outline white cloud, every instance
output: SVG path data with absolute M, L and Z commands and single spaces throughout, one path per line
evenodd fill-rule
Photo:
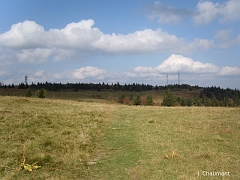
M 230 39 L 232 31 L 231 29 L 226 29 L 228 30 L 222 30 L 218 32 L 215 36 L 215 40 L 216 39 L 220 41 L 228 41 Z
M 141 73 L 147 73 L 149 74 L 153 72 L 156 73 L 165 73 L 163 74 L 170 73 L 175 73 L 179 71 L 187 73 L 214 73 L 218 72 L 220 68 L 210 63 L 203 63 L 198 61 L 194 61 L 193 59 L 179 55 L 172 54 L 169 58 L 164 61 L 163 62 L 163 63 L 158 66 L 154 68 L 146 67 L 138 67 L 134 69 L 134 72 Z
M 218 80 L 218 76 L 225 77 L 240 77 L 240 68 L 238 67 L 219 67 L 213 64 L 209 63 L 203 63 L 199 61 L 195 61 L 191 58 L 180 55 L 178 55 L 172 54 L 171 56 L 156 67 L 138 67 L 134 68 L 131 72 L 125 72 L 125 75 L 130 78 L 141 78 L 142 81 L 150 80 L 155 81 L 158 79 L 163 81 L 166 79 L 166 75 L 169 74 L 169 80 L 175 81 L 176 84 L 178 76 L 177 75 L 179 71 L 180 73 L 182 78 L 184 78 L 186 82 L 189 81 L 194 82 L 192 83 L 198 84 L 199 82 L 206 81 L 206 82 L 210 81 L 214 84 L 213 82 Z
M 64 70 L 60 72 L 54 71 L 56 72 L 51 72 L 39 71 L 34 74 L 35 79 L 42 77 L 44 77 L 46 82 L 46 79 L 51 82 L 75 82 L 81 81 L 89 83 L 90 82 L 96 82 L 105 80 L 114 74 L 114 73 L 107 72 L 107 70 L 96 67 L 90 66 L 86 66 L 78 69 L 72 70 Z M 39 76 L 36 75 L 39 74 Z
M 240 15 L 239 11 L 240 7 L 240 1 L 238 0 L 230 0 L 225 3 L 223 4 L 222 5 L 219 10 L 221 15 L 222 15 L 222 19 L 221 17 L 220 22 L 224 23 L 225 22 L 231 21 L 235 21 L 240 19 Z
M 30 63 L 41 63 L 45 62 L 45 61 L 51 54 L 51 49 L 43 49 L 38 48 L 34 49 L 24 49 L 17 53 L 17 58 L 19 62 Z
M 227 49 L 234 46 L 239 46 L 240 44 L 240 35 L 239 35 L 234 38 L 232 38 L 232 29 L 225 29 L 227 30 L 222 30 L 217 33 L 214 37 L 216 39 L 216 43 L 215 43 L 217 47 L 223 49 Z
M 76 49 L 89 50 L 93 47 L 90 45 L 94 42 L 98 39 L 99 39 L 102 34 L 102 32 L 97 28 L 92 28 L 93 24 L 94 26 L 94 21 L 91 19 L 87 20 L 83 20 L 77 23 L 71 23 L 67 25 L 64 29 L 50 29 L 47 35 L 48 39 L 48 44 L 55 47 L 62 48 L 72 48 Z
M 212 21 L 218 16 L 219 12 L 219 5 L 218 3 L 214 4 L 213 3 L 209 1 L 204 1 L 206 2 L 199 2 L 197 5 L 197 15 L 193 18 L 195 23 L 198 24 L 206 24 Z
M 168 34 L 167 32 L 163 32 L 160 28 L 155 31 L 150 29 L 148 29 L 141 31 L 137 31 L 133 33 L 125 35 L 119 34 L 118 35 L 114 34 L 103 34 L 100 39 L 96 41 L 93 45 L 94 47 L 102 52 L 118 54 L 118 53 L 131 54 L 145 53 L 158 52 L 180 51 L 184 51 L 186 52 L 188 51 L 185 46 L 187 45 L 183 40 L 174 35 Z
M 238 0 L 228 0 L 227 2 L 221 3 L 214 3 L 211 1 L 207 1 L 209 0 L 203 1 L 202 0 L 198 2 L 198 3 L 195 10 L 176 8 L 167 5 L 159 1 L 157 1 L 153 4 L 151 5 L 147 5 L 144 9 L 149 19 L 153 20 L 157 19 L 157 21 L 161 24 L 167 24 L 171 23 L 174 24 L 178 23 L 184 18 L 188 17 L 192 17 L 195 24 L 207 24 L 211 22 L 216 19 L 218 19 L 220 23 L 230 22 L 239 20 L 240 18 L 239 10 L 240 8 L 240 1 Z
M 98 67 L 88 66 L 82 67 L 78 69 L 72 70 L 65 70 L 61 71 L 52 70 L 48 71 L 44 70 L 38 70 L 34 72 L 23 70 L 17 72 L 3 71 L 5 70 L 0 71 L 0 75 L 7 77 L 7 79 L 1 81 L 6 84 L 13 83 L 19 84 L 18 83 L 24 80 L 24 76 L 27 74 L 29 83 L 34 82 L 60 82 L 64 83 L 71 82 L 84 82 L 88 83 L 90 82 L 97 83 L 102 82 L 109 83 L 113 83 L 120 82 L 121 84 L 126 83 L 142 83 L 156 85 L 154 84 L 162 85 L 166 85 L 166 78 L 168 73 L 168 83 L 172 84 L 176 84 L 178 81 L 178 74 L 180 71 L 180 82 L 181 84 L 185 83 L 194 85 L 197 84 L 201 86 L 209 86 L 214 85 L 218 86 L 220 85 L 226 87 L 239 87 L 233 82 L 238 82 L 240 77 L 240 67 L 219 67 L 213 64 L 196 61 L 191 58 L 180 55 L 171 54 L 172 55 L 156 67 L 137 67 L 130 71 L 122 72 L 113 72 L 102 69 Z M 225 84 L 221 83 L 225 80 Z
M 145 8 L 146 13 L 147 11 L 148 17 L 152 20 L 157 19 L 159 23 L 164 24 L 172 23 L 175 24 L 181 21 L 183 17 L 187 16 L 192 14 L 193 13 L 186 9 L 177 9 L 171 6 L 166 5 L 159 1 L 157 1 L 152 5 L 147 5 Z
M 72 73 L 72 77 L 75 79 L 79 79 L 79 80 L 88 78 L 103 79 L 105 74 L 107 74 L 107 71 L 103 69 L 97 68 L 98 67 L 86 66 L 88 67 L 83 67 L 79 69 L 77 69 Z
M 34 77 L 42 77 L 44 74 L 44 70 L 41 70 L 37 71 L 34 75 Z
M 230 0 L 226 2 L 221 4 L 217 3 L 214 4 L 213 2 L 209 1 L 200 1 L 197 5 L 196 15 L 193 18 L 194 22 L 197 24 L 207 24 L 211 22 L 217 18 L 219 18 L 219 22 L 222 23 L 236 21 L 240 19 L 239 8 L 240 10 L 240 1 L 238 0 Z
M 217 74 L 224 76 L 231 76 L 236 75 L 240 76 L 240 67 L 231 67 L 228 66 L 221 68 L 220 72 Z
M 156 30 L 147 29 L 127 34 L 104 34 L 97 28 L 93 28 L 94 21 L 90 19 L 88 20 L 83 20 L 77 23 L 71 23 L 62 29 L 50 29 L 49 31 L 45 31 L 43 27 L 37 24 L 33 21 L 26 21 L 12 25 L 11 29 L 4 33 L 0 34 L 0 51 L 5 54 L 0 56 L 0 61 L 17 61 L 21 63 L 43 63 L 50 59 L 54 61 L 73 59 L 80 59 L 90 54 L 92 55 L 100 53 L 103 54 L 130 54 L 155 53 L 162 53 L 166 52 L 188 54 L 199 50 L 207 50 L 212 46 L 212 42 L 205 39 L 196 39 L 192 42 L 188 42 L 181 38 L 163 31 L 160 28 Z
M 191 51 L 203 50 L 205 51 L 210 49 L 210 48 L 215 46 L 215 44 L 213 40 L 202 39 L 196 38 L 195 38 L 193 42 L 189 43 L 188 48 L 192 50 Z
M 37 24 L 33 21 L 30 21 L 26 20 L 26 21 L 15 24 L 12 25 L 10 30 L 2 34 L 0 34 L 0 46 L 5 47 L 14 48 L 18 49 L 18 48 L 22 49 L 29 48 L 36 48 L 43 47 L 46 45 L 45 38 L 45 32 L 43 27 Z

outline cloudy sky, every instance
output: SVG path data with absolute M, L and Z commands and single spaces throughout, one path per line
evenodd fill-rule
M 220 86 L 240 89 L 240 0 L 186 0 L 182 1 L 176 0 L 163 0 L 159 1 L 151 0 L 61 0 L 0 0 L 0 82 L 7 84 L 24 82 L 24 76 L 28 75 L 28 82 L 55 82 L 112 83 L 143 83 L 155 85 L 166 85 L 168 75 L 168 83 L 173 84 L 178 83 L 178 73 L 180 73 L 180 83 L 203 86 Z

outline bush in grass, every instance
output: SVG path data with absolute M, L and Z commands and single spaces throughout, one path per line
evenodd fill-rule
M 174 106 L 175 102 L 175 98 L 172 93 L 170 89 L 166 89 L 162 104 L 164 106 Z
M 183 97 L 180 101 L 180 105 L 182 106 L 186 106 L 186 103 L 184 98 Z
M 146 101 L 146 105 L 148 105 L 153 106 L 154 104 L 153 99 L 151 95 L 148 95 L 146 99 L 147 103 Z
M 47 91 L 45 89 L 41 88 L 42 89 L 37 90 L 36 94 L 38 98 L 45 98 L 47 94 Z
M 190 107 L 191 105 L 192 107 L 192 100 L 189 98 L 187 98 L 186 103 L 186 105 Z
M 25 95 L 25 97 L 31 97 L 32 95 L 32 93 L 29 87 Z
M 141 103 L 140 95 L 138 95 L 134 100 L 134 105 L 140 105 Z

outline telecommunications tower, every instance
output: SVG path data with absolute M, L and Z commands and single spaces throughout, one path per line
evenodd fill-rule
M 27 85 L 28 84 L 27 81 L 28 76 L 26 74 L 25 79 L 25 84 Z

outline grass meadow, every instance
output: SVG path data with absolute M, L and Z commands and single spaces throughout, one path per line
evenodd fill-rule
M 0 96 L 0 179 L 15 179 L 19 180 L 42 179 L 87 179 L 91 180 L 120 179 L 140 180 L 151 179 L 193 179 L 238 179 L 240 175 L 239 167 L 240 163 L 240 108 L 210 107 L 172 107 L 150 106 L 128 106 L 109 102 L 103 99 L 91 98 L 92 94 L 90 92 L 86 99 L 69 94 L 71 100 L 64 100 L 48 93 L 51 99 L 43 99 L 19 97 Z M 26 163 L 31 164 L 35 163 L 42 167 L 31 172 L 17 169 L 21 166 L 23 155 L 26 159 Z M 230 172 L 230 176 L 204 176 L 203 171 L 214 172 Z

